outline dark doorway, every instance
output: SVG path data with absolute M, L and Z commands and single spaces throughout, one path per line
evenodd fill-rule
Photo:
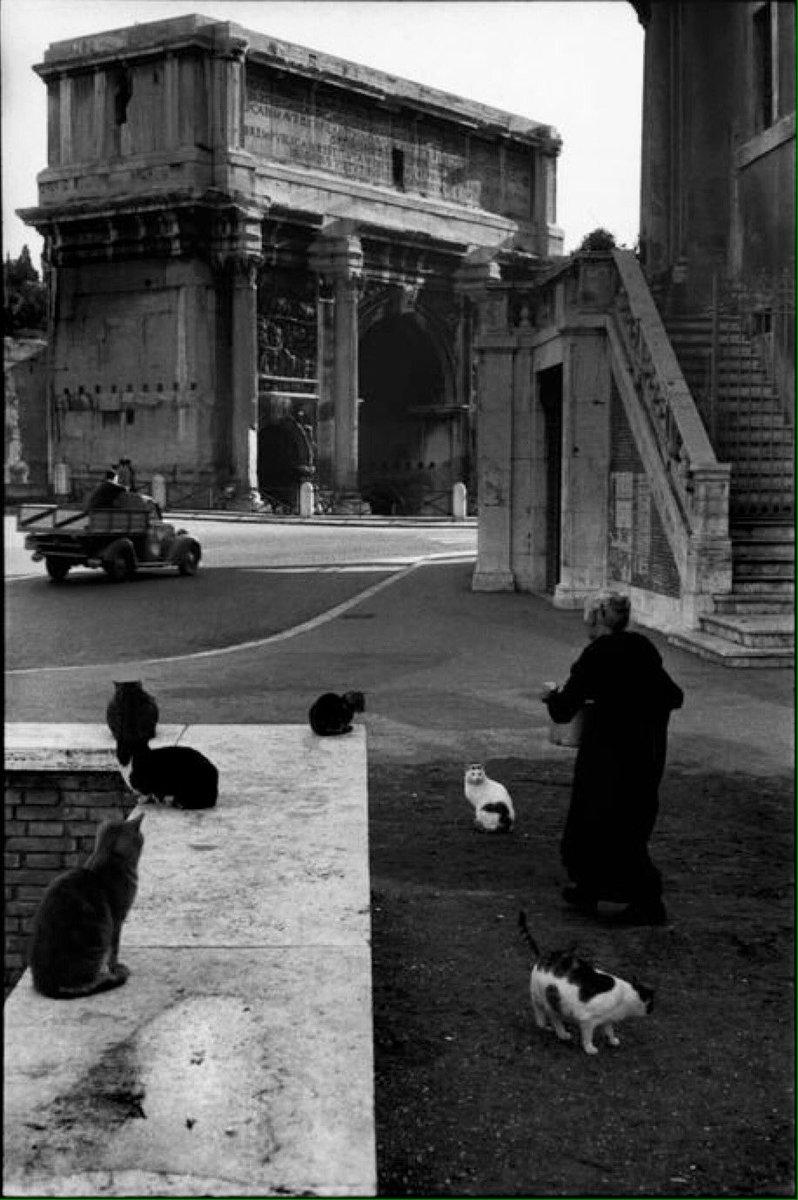
M 291 417 L 261 426 L 258 435 L 258 452 L 257 465 L 258 483 L 264 500 L 271 501 L 294 508 L 298 506 L 300 484 L 309 476 L 312 468 L 313 452 L 308 436 L 298 421 Z
M 547 592 L 553 593 L 560 579 L 562 497 L 562 364 L 537 373 L 539 399 L 544 417 L 545 471 L 546 551 L 546 563 L 545 586 Z
M 443 421 L 436 411 L 443 404 L 445 392 L 444 371 L 436 347 L 412 313 L 386 317 L 366 332 L 359 347 L 359 395 L 362 400 L 359 417 L 359 479 L 361 495 L 371 503 L 372 511 L 379 513 L 414 512 L 423 492 L 438 486 L 438 475 L 451 470 L 450 422 Z

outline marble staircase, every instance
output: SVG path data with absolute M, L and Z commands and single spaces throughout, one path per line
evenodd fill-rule
M 716 384 L 713 398 L 711 384 L 713 329 L 710 315 L 667 317 L 664 322 L 686 380 L 695 399 L 718 459 L 731 464 L 730 527 L 733 563 L 731 593 L 713 596 L 714 612 L 701 616 L 698 630 L 674 635 L 669 640 L 702 655 L 733 666 L 778 667 L 794 664 L 795 555 L 794 504 L 794 430 L 752 340 L 746 336 L 738 317 L 720 317 L 717 329 Z

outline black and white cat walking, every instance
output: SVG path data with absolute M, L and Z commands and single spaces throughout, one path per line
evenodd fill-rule
M 614 1028 L 617 1023 L 630 1017 L 644 1017 L 652 1011 L 654 995 L 653 990 L 635 981 L 627 981 L 595 966 L 577 954 L 575 948 L 542 954 L 529 930 L 525 914 L 521 912 L 519 916 L 520 929 L 533 954 L 530 978 L 530 996 L 536 1025 L 542 1029 L 551 1028 L 561 1041 L 571 1041 L 571 1035 L 565 1023 L 573 1023 L 578 1027 L 582 1046 L 586 1053 L 594 1055 L 599 1051 L 593 1040 L 595 1033 L 602 1029 L 609 1045 L 617 1047 L 620 1043 Z

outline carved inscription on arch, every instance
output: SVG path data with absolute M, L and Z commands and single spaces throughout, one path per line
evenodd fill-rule
M 459 131 L 444 122 L 422 119 L 404 111 L 390 112 L 352 97 L 341 97 L 321 87 L 314 90 L 289 79 L 277 79 L 254 67 L 248 70 L 244 122 L 245 148 L 259 158 L 327 171 L 349 179 L 439 198 L 530 220 L 532 193 L 532 154 L 527 150 L 508 149 L 502 166 L 497 145 L 489 139 Z

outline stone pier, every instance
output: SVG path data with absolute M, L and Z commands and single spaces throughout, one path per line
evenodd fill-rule
M 27 972 L 7 1001 L 5 1015 L 4 1193 L 15 1196 L 165 1196 L 374 1195 L 376 1190 L 371 1011 L 370 939 L 365 730 L 358 728 L 347 738 L 321 739 L 299 726 L 194 725 L 161 731 L 157 742 L 189 744 L 211 757 L 221 769 L 219 806 L 204 813 L 147 805 L 138 897 L 123 931 L 121 957 L 132 973 L 125 987 L 75 1001 L 52 1001 L 35 994 Z M 105 771 L 114 759 L 105 727 L 9 725 L 6 736 L 7 763 L 18 770 L 62 769 L 70 754 Z

